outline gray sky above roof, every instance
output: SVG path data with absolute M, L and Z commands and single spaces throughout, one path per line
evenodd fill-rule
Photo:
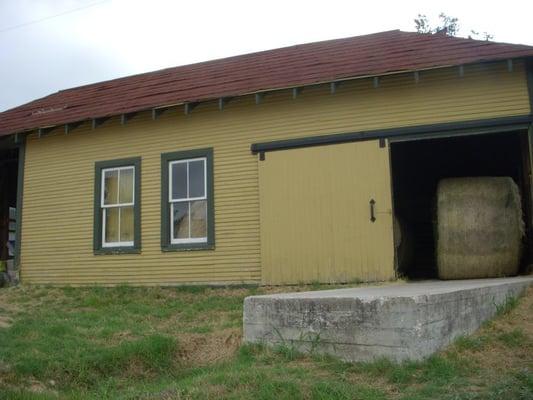
M 222 1 L 119 0 L 0 0 L 0 111 L 19 105 L 62 89 L 152 70 L 301 43 L 365 34 L 394 29 L 414 30 L 414 18 L 421 12 L 435 22 L 440 11 L 460 19 L 460 36 L 467 36 L 471 29 L 493 34 L 496 41 L 533 45 L 533 31 L 530 24 L 533 7 L 532 1 L 514 1 L 495 6 L 486 1 L 447 0 L 445 8 L 428 1 L 414 1 L 366 2 L 327 0 L 282 1 L 274 0 L 265 1 L 235 0 Z

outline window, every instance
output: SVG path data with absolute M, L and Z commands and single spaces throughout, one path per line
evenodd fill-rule
M 133 212 L 135 199 L 134 196 L 134 180 L 135 168 L 132 166 L 103 169 L 102 174 L 102 191 L 101 196 L 102 218 L 102 247 L 108 247 L 133 246 L 134 232 Z
M 199 158 L 195 159 L 175 161 L 169 163 L 169 190 L 171 243 L 175 244 L 180 243 L 198 243 L 207 242 L 207 207 L 206 184 L 206 158 Z
M 137 252 L 140 248 L 140 158 L 132 159 L 97 162 L 95 166 L 95 217 L 94 250 L 98 253 Z
M 166 250 L 195 249 L 210 248 L 214 247 L 214 234 L 213 229 L 214 225 L 212 177 L 212 149 L 162 154 L 162 248 Z

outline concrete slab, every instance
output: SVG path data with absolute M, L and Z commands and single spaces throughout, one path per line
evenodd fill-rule
M 293 346 L 302 351 L 314 351 L 333 355 L 347 361 L 367 361 L 384 357 L 397 361 L 422 359 L 443 348 L 459 336 L 472 333 L 479 328 L 482 323 L 495 315 L 499 306 L 505 303 L 508 298 L 520 296 L 533 282 L 533 276 L 522 277 L 449 281 L 431 281 L 393 284 L 380 286 L 279 294 L 247 297 L 244 301 L 244 341 L 272 345 L 283 344 Z

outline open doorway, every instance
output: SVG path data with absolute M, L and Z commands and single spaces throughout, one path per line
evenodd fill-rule
M 401 227 L 403 246 L 401 254 L 397 254 L 396 258 L 399 275 L 412 279 L 425 279 L 437 277 L 434 228 L 436 192 L 438 183 L 441 179 L 449 177 L 498 176 L 510 176 L 517 184 L 521 191 L 524 220 L 526 224 L 526 240 L 528 244 L 531 236 L 531 199 L 529 150 L 527 132 L 523 131 L 483 134 L 397 142 L 391 143 L 391 164 L 393 184 L 393 195 L 395 215 Z M 529 246 L 525 246 L 524 264 L 530 259 Z
M 16 220 L 18 165 L 19 149 L 9 143 L 4 143 L 0 148 L 0 284 L 10 281 L 16 280 L 14 263 L 16 242 Z

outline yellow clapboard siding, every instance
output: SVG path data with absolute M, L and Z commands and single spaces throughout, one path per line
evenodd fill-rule
M 123 126 L 117 116 L 93 131 L 87 122 L 67 136 L 60 129 L 39 140 L 34 134 L 28 140 L 26 152 L 21 262 L 22 281 L 32 283 L 82 284 L 179 284 L 191 282 L 261 282 L 261 255 L 258 160 L 249 150 L 252 143 L 309 136 L 526 114 L 530 112 L 524 65 L 517 62 L 509 73 L 505 62 L 465 67 L 464 77 L 460 78 L 456 68 L 421 72 L 419 84 L 415 83 L 412 74 L 382 77 L 378 88 L 374 88 L 371 78 L 342 83 L 335 95 L 330 94 L 328 84 L 306 89 L 294 100 L 289 90 L 268 94 L 261 105 L 256 105 L 252 96 L 236 98 L 222 111 L 218 110 L 216 102 L 200 104 L 191 115 L 185 116 L 182 108 L 170 109 L 154 122 L 149 112 L 141 113 Z M 160 243 L 160 153 L 205 147 L 214 148 L 215 212 L 216 250 L 161 253 Z M 142 254 L 105 256 L 92 254 L 94 161 L 142 156 L 141 198 L 142 220 Z M 386 279 L 391 273 L 368 268 L 360 270 L 358 275 L 371 279 Z M 388 172 L 382 171 L 378 181 L 389 180 Z M 268 163 L 274 153 L 266 153 Z M 364 240 L 354 235 L 354 240 Z

